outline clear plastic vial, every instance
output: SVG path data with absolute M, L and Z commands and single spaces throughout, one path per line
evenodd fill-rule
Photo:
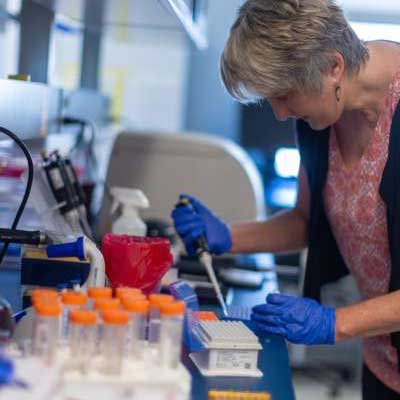
M 56 356 L 60 330 L 60 319 L 62 307 L 58 300 L 53 300 L 47 299 L 43 301 L 36 300 L 34 305 L 35 313 L 35 321 L 33 335 L 33 353 L 50 364 Z
M 160 331 L 160 308 L 162 304 L 169 303 L 173 302 L 174 300 L 173 296 L 168 295 L 164 294 L 151 294 L 149 297 L 150 306 L 149 311 L 148 337 L 149 346 L 157 346 L 159 341 Z
M 139 300 L 134 297 L 125 296 L 122 300 L 123 307 L 129 314 L 129 321 L 127 329 L 126 342 L 126 351 L 128 358 L 132 361 L 139 361 L 143 360 L 146 337 L 147 319 L 149 308 L 149 301 L 145 300 Z
M 136 296 L 141 297 L 145 297 L 141 290 L 137 288 L 123 287 L 119 287 L 115 289 L 115 297 L 118 298 L 122 301 L 122 297 L 128 295 Z
M 113 298 L 97 298 L 94 302 L 93 308 L 98 317 L 97 330 L 95 344 L 96 342 L 96 348 L 100 351 L 100 346 L 102 334 L 103 326 L 103 312 L 111 310 L 116 310 L 120 309 L 121 304 L 119 299 Z
M 31 293 L 31 302 L 33 307 L 35 303 L 40 300 L 45 300 L 54 301 L 58 299 L 58 294 L 56 290 L 52 289 L 42 288 L 38 288 L 40 289 L 34 289 Z
M 108 310 L 103 312 L 103 323 L 101 340 L 102 364 L 102 371 L 104 374 L 117 375 L 121 374 L 122 368 L 122 363 L 125 350 L 127 329 L 129 318 L 129 312 L 122 310 Z
M 89 371 L 90 363 L 94 356 L 96 351 L 96 330 L 97 316 L 95 312 L 86 310 L 72 310 L 69 314 L 70 327 L 69 332 L 70 366 L 75 369 L 79 370 L 81 373 L 85 374 Z
M 103 298 L 112 298 L 112 289 L 108 287 L 90 287 L 87 292 L 89 299 L 87 306 L 87 308 L 92 308 L 96 299 Z
M 73 291 L 66 291 L 62 293 L 61 297 L 63 305 L 61 324 L 61 343 L 65 345 L 68 341 L 69 321 L 69 315 L 71 311 L 80 309 L 85 307 L 87 301 L 87 297 L 86 293 Z
M 185 311 L 185 303 L 182 301 L 173 301 L 175 302 L 162 304 L 160 309 L 161 315 L 159 350 L 160 363 L 163 368 L 177 368 L 180 362 L 182 341 L 183 320 Z

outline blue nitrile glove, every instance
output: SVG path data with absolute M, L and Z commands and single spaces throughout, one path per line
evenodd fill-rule
M 251 318 L 255 323 L 258 328 L 267 333 L 281 335 L 291 342 L 299 344 L 315 345 L 320 344 L 334 344 L 335 338 L 335 330 L 336 316 L 335 309 L 331 307 L 326 307 L 311 299 L 290 296 L 278 294 L 268 294 L 265 304 L 258 305 L 253 308 Z
M 232 245 L 230 232 L 228 226 L 210 210 L 198 200 L 192 196 L 181 194 L 180 198 L 186 197 L 190 200 L 192 207 L 186 206 L 177 206 L 172 212 L 172 217 L 176 230 L 182 239 L 185 245 L 187 253 L 193 257 L 196 253 L 195 241 L 202 235 L 205 236 L 210 252 L 214 254 L 219 255 L 229 251 Z

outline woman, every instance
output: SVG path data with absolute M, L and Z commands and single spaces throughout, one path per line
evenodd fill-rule
M 313 344 L 331 344 L 359 336 L 364 338 L 363 399 L 398 399 L 400 391 L 400 375 L 399 370 L 400 326 L 400 47 L 398 43 L 383 41 L 364 43 L 356 35 L 333 0 L 248 0 L 242 7 L 232 29 L 221 59 L 222 78 L 229 92 L 242 103 L 263 99 L 270 103 L 277 119 L 296 118 L 298 143 L 301 155 L 297 204 L 292 210 L 283 212 L 266 221 L 235 224 L 229 227 L 196 199 L 192 199 L 195 211 L 185 207 L 173 210 L 174 225 L 191 253 L 194 241 L 200 234 L 205 234 L 210 248 L 215 254 L 265 251 L 270 252 L 286 252 L 309 247 L 305 282 L 305 296 L 318 298 L 321 285 L 337 279 L 350 271 L 358 283 L 363 299 L 360 303 L 337 309 L 323 306 L 314 300 L 274 294 L 267 296 L 266 303 L 253 308 L 252 319 L 265 331 L 281 335 L 296 343 Z

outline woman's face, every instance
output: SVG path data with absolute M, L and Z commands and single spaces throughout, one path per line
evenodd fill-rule
M 283 121 L 291 117 L 305 120 L 313 130 L 322 130 L 332 125 L 338 121 L 343 110 L 343 102 L 341 98 L 338 102 L 336 95 L 336 86 L 331 78 L 326 75 L 323 79 L 321 93 L 307 93 L 294 91 L 282 97 L 275 97 L 268 100 L 271 105 L 277 120 Z M 339 95 L 344 94 L 339 92 Z

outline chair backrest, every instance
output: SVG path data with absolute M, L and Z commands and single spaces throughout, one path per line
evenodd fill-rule
M 115 140 L 111 154 L 106 179 L 106 188 L 117 186 L 141 189 L 150 200 L 150 208 L 141 212 L 142 218 L 151 218 L 169 221 L 171 211 L 180 193 L 186 193 L 196 196 L 204 202 L 227 222 L 265 218 L 264 192 L 261 178 L 254 164 L 242 148 L 231 141 L 203 134 L 186 133 L 181 134 L 122 132 Z M 97 233 L 101 235 L 110 230 L 111 224 L 110 206 L 112 201 L 105 190 L 97 224 Z

